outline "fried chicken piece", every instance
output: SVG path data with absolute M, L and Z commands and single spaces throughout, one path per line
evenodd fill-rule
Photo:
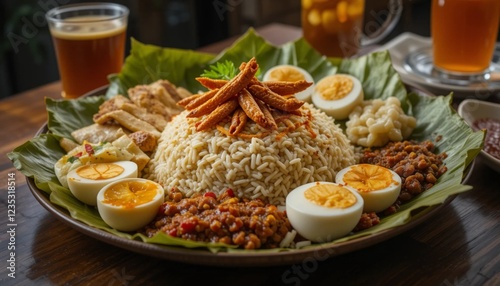
M 128 94 L 133 103 L 138 106 L 146 109 L 150 113 L 157 114 L 163 116 L 165 120 L 169 121 L 173 115 L 180 113 L 180 109 L 178 110 L 164 105 L 157 95 L 151 92 L 150 86 L 144 85 L 138 85 L 128 90 Z
M 144 108 L 139 107 L 134 104 L 130 103 L 124 103 L 120 108 L 125 111 L 142 120 L 152 125 L 159 131 L 163 131 L 167 123 L 167 121 L 162 115 L 150 113 Z
M 183 110 L 179 108 L 176 103 L 181 99 L 180 95 L 177 92 L 175 88 L 169 81 L 165 80 L 159 80 L 149 85 L 149 91 L 166 107 L 170 109 L 179 111 Z
M 121 106 L 125 103 L 132 103 L 129 99 L 121 95 L 116 95 L 99 106 L 99 110 L 98 113 L 94 114 L 93 117 L 94 122 L 98 121 L 103 122 L 100 124 L 112 124 L 116 125 L 118 123 L 114 122 L 104 122 L 99 118 L 101 117 L 105 114 L 112 111 L 118 110 L 122 109 L 119 107 Z M 112 118 L 107 118 L 111 121 L 112 121 Z
M 168 95 L 173 100 L 174 104 L 180 100 L 186 97 L 186 96 L 180 93 L 178 88 L 168 80 L 158 80 L 152 84 L 153 87 L 158 86 L 162 86 Z M 188 90 L 183 89 L 186 91 Z
M 103 142 L 111 142 L 126 134 L 120 126 L 112 125 L 93 124 L 76 130 L 71 133 L 72 137 L 80 144 L 81 144 L 85 141 L 96 144 Z M 106 119 L 101 116 L 100 119 Z
M 127 112 L 122 110 L 115 110 L 110 112 L 109 112 L 98 118 L 97 122 L 95 123 L 102 124 L 110 120 L 114 120 L 127 129 L 133 132 L 138 131 L 146 131 L 152 133 L 155 137 L 160 137 L 161 133 L 152 125 L 144 121 L 139 119 Z
M 114 125 L 118 125 L 118 122 L 114 118 L 109 116 L 105 116 L 107 113 L 118 110 L 122 110 L 127 112 L 141 120 L 142 120 L 154 126 L 158 131 L 162 131 L 165 127 L 167 123 L 167 121 L 162 115 L 158 114 L 150 113 L 146 108 L 137 106 L 129 99 L 121 95 L 117 95 L 104 102 L 100 107 L 98 113 L 94 115 L 94 122 L 98 122 L 101 124 Z M 103 120 L 103 117 L 107 119 L 107 121 Z M 75 139 L 79 139 L 75 137 Z
M 189 97 L 193 95 L 193 93 L 192 93 L 185 88 L 183 87 L 178 87 L 176 88 L 177 92 L 181 98 L 181 100 Z
M 150 152 L 154 151 L 157 145 L 157 138 L 152 134 L 148 132 L 144 131 L 138 131 L 128 135 L 137 146 L 144 152 Z

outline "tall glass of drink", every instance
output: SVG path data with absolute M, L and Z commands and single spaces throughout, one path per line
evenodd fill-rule
M 301 0 L 301 17 L 303 36 L 312 47 L 322 54 L 329 57 L 351 57 L 356 55 L 361 47 L 377 43 L 390 33 L 394 28 L 401 17 L 403 5 L 401 0 L 386 0 L 387 4 L 386 17 L 380 23 L 366 23 L 366 26 L 372 27 L 376 24 L 377 28 L 370 37 L 365 36 L 363 32 L 365 8 L 365 0 Z
M 62 97 L 67 98 L 76 98 L 91 90 L 98 88 L 108 83 L 107 75 L 119 72 L 122 66 L 124 58 L 126 33 L 129 10 L 122 5 L 110 3 L 84 3 L 57 7 L 49 11 L 46 16 L 55 47 L 62 86 Z
M 433 44 L 433 61 L 434 67 L 445 75 L 465 76 L 472 76 L 475 74 L 487 73 L 493 56 L 498 32 L 500 17 L 500 0 L 432 0 L 431 15 L 431 33 Z

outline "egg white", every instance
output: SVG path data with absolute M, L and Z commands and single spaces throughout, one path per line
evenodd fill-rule
M 136 157 L 141 157 L 130 153 L 126 148 L 115 146 L 114 143 L 105 143 L 93 144 L 86 142 L 75 148 L 58 160 L 54 166 L 55 174 L 62 186 L 68 188 L 67 180 L 67 176 L 69 172 L 83 165 L 94 163 L 105 162 L 128 161 L 135 160 Z M 94 152 L 91 156 L 86 149 L 86 145 L 92 145 Z M 78 154 L 79 154 L 78 159 L 74 160 L 68 160 Z M 125 134 L 123 138 L 128 138 Z
M 164 201 L 164 188 L 159 184 L 150 180 L 139 178 L 130 178 L 128 179 L 122 179 L 111 183 L 102 188 L 97 197 L 97 207 L 100 215 L 104 222 L 113 228 L 122 231 L 135 231 L 151 222 L 157 214 L 159 208 Z M 156 187 L 156 194 L 152 200 L 148 202 L 132 207 L 115 206 L 105 202 L 104 195 L 109 188 L 117 184 L 131 182 L 131 181 L 154 184 Z
M 346 208 L 331 208 L 318 205 L 305 198 L 304 192 L 311 187 L 317 184 L 329 184 L 338 185 L 330 182 L 313 182 L 298 187 L 291 191 L 286 198 L 286 210 L 287 216 L 292 226 L 300 235 L 309 240 L 316 242 L 328 242 L 346 235 L 352 231 L 359 221 L 361 217 L 363 208 L 363 199 L 356 191 L 349 187 L 345 187 L 356 197 L 356 201 L 354 205 Z
M 387 187 L 379 190 L 375 190 L 367 192 L 363 191 L 355 190 L 360 194 L 364 201 L 364 212 L 380 212 L 386 209 L 392 205 L 397 199 L 400 193 L 402 183 L 401 178 L 398 174 L 391 170 L 383 167 L 378 166 L 387 170 L 391 173 L 392 180 L 391 184 Z M 344 180 L 344 176 L 351 170 L 353 166 L 351 166 L 343 169 L 337 173 L 336 178 L 336 183 L 349 186 Z
M 70 171 L 67 176 L 67 184 L 71 192 L 77 199 L 86 204 L 93 206 L 97 206 L 97 196 L 100 190 L 106 185 L 117 180 L 125 178 L 136 178 L 138 175 L 138 167 L 136 163 L 129 161 L 120 161 L 114 162 L 108 164 L 115 164 L 120 166 L 125 170 L 117 176 L 108 179 L 96 180 L 86 178 L 82 177 L 77 173 L 79 169 L 85 166 L 81 166 L 77 168 Z
M 347 119 L 352 111 L 357 105 L 361 104 L 364 98 L 364 94 L 361 83 L 358 79 L 350 75 L 346 74 L 334 74 L 326 77 L 317 82 L 316 87 L 325 81 L 330 81 L 332 77 L 339 76 L 345 76 L 349 78 L 353 81 L 353 87 L 351 91 L 344 97 L 340 99 L 334 100 L 328 100 L 322 97 L 319 91 L 315 87 L 315 89 L 312 95 L 312 101 L 315 106 L 326 113 L 328 115 L 338 120 L 342 120 Z
M 278 70 L 282 68 L 291 68 L 296 70 L 303 75 L 305 80 L 309 82 L 313 83 L 313 84 L 306 89 L 300 92 L 299 92 L 294 95 L 297 99 L 308 102 L 311 102 L 311 97 L 314 91 L 314 85 L 314 81 L 312 77 L 309 72 L 300 67 L 291 65 L 277 65 L 267 70 L 263 77 L 263 81 L 269 81 L 274 79 L 271 79 L 271 73 L 276 70 Z

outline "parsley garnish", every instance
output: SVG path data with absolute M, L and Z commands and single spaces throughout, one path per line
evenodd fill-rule
M 210 69 L 208 70 L 204 70 L 204 71 L 201 76 L 203 77 L 207 77 L 213 79 L 222 79 L 229 80 L 236 76 L 239 71 L 238 70 L 235 66 L 233 62 L 227 60 L 223 62 L 225 63 L 218 62 L 214 65 L 209 65 Z

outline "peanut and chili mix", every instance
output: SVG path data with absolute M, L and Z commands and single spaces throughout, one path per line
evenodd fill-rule
M 435 144 L 427 140 L 422 142 L 411 141 L 391 142 L 382 148 L 372 149 L 366 149 L 360 162 L 365 163 L 379 165 L 393 170 L 401 177 L 402 181 L 401 191 L 398 199 L 395 204 L 384 212 L 384 214 L 390 214 L 396 212 L 400 205 L 411 200 L 411 199 L 434 186 L 438 178 L 447 171 L 447 167 L 444 165 L 443 160 L 448 157 L 446 153 L 434 154 Z
M 197 241 L 210 242 L 216 242 L 234 245 L 247 249 L 270 248 L 276 248 L 292 228 L 284 212 L 278 210 L 275 205 L 267 204 L 262 200 L 258 199 L 251 200 L 235 197 L 233 191 L 229 189 L 218 197 L 212 192 L 208 192 L 203 195 L 199 195 L 188 198 L 183 198 L 183 194 L 173 189 L 168 196 L 168 200 L 161 207 L 158 215 L 153 222 L 144 228 L 142 232 L 150 237 L 159 232 L 163 232 L 174 237 Z
M 269 204 L 260 199 L 250 200 L 235 197 L 233 191 L 229 189 L 218 197 L 212 192 L 188 198 L 184 198 L 182 193 L 173 188 L 168 196 L 168 200 L 161 207 L 158 215 L 154 221 L 143 229 L 143 233 L 150 237 L 160 231 L 172 236 L 196 241 L 225 243 L 247 249 L 270 248 L 276 248 L 285 237 L 292 229 L 285 212 L 279 211 L 275 205 Z M 365 150 L 359 162 L 379 165 L 394 170 L 402 179 L 402 187 L 398 200 L 390 207 L 381 213 L 364 213 L 354 231 L 358 231 L 372 227 L 380 222 L 379 215 L 389 215 L 396 212 L 401 205 L 433 186 L 439 177 L 448 170 L 442 161 L 447 157 L 446 153 L 434 154 L 435 145 L 430 141 L 417 142 L 413 141 L 391 142 L 384 147 Z

